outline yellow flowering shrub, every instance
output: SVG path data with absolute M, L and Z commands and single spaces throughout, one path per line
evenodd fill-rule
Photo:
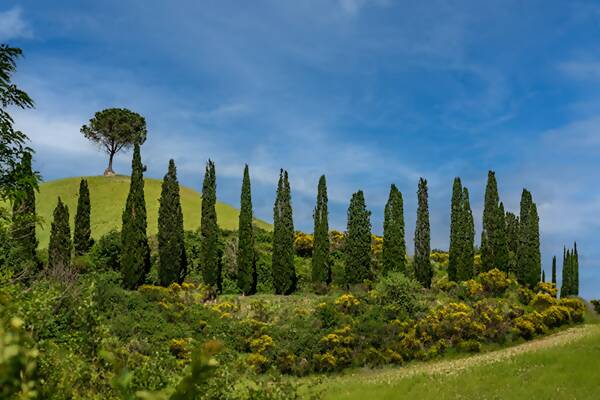
M 484 288 L 483 287 L 480 283 L 475 280 L 471 279 L 460 283 L 460 285 L 461 289 L 465 292 L 466 296 L 470 298 L 474 298 L 482 296 L 484 292 Z
M 539 282 L 537 286 L 537 291 L 540 292 L 548 294 L 556 299 L 558 291 L 556 284 L 547 282 Z
M 571 309 L 564 306 L 560 306 L 552 305 L 545 310 L 541 313 L 544 324 L 550 328 L 552 328 L 560 326 L 571 321 Z
M 257 372 L 264 372 L 267 368 L 269 363 L 269 359 L 265 356 L 261 354 L 253 353 L 252 353 L 247 356 L 246 360 L 247 364 L 251 367 Z
M 502 295 L 511 284 L 512 280 L 508 278 L 507 274 L 503 272 L 496 268 L 492 269 L 492 270 L 485 272 L 479 274 L 479 279 L 484 291 L 495 296 Z
M 272 338 L 268 335 L 262 335 L 258 338 L 250 339 L 248 342 L 249 347 L 253 353 L 263 354 L 270 350 L 274 347 L 274 342 Z
M 382 254 L 383 246 L 383 237 L 377 236 L 372 234 L 371 246 L 371 250 L 373 255 L 378 256 Z
M 303 257 L 309 257 L 312 255 L 314 244 L 314 240 L 313 235 L 308 234 L 301 232 L 296 232 L 294 236 L 294 241 L 293 243 L 294 249 L 297 255 Z
M 526 339 L 531 339 L 535 334 L 536 330 L 534 324 L 529 320 L 522 317 L 518 317 L 520 318 L 515 319 L 514 324 L 515 330 L 516 328 L 516 333 Z
M 571 319 L 575 322 L 582 322 L 584 318 L 586 307 L 582 300 L 575 298 L 564 298 L 559 300 L 558 305 L 566 307 L 571 310 Z
M 214 304 L 211 308 L 211 310 L 220 314 L 221 318 L 233 318 L 234 312 L 239 311 L 239 305 L 236 305 L 226 301 L 225 302 Z
M 449 258 L 449 253 L 447 252 L 438 251 L 434 250 L 430 255 L 430 260 L 435 262 L 439 264 L 443 267 L 447 267 L 448 266 Z
M 320 341 L 323 351 L 321 353 L 321 357 L 328 354 L 332 355 L 336 365 L 340 366 L 349 365 L 352 360 L 352 348 L 355 342 L 355 338 L 352 334 L 352 330 L 351 326 L 347 325 L 332 332 L 326 335 L 321 338 Z M 323 362 L 321 358 L 319 362 L 327 364 L 332 360 L 328 355 Z
M 191 350 L 190 352 L 189 346 L 191 339 L 185 338 L 181 338 L 179 339 L 172 339 L 169 343 L 169 350 L 176 358 L 181 359 L 185 359 L 185 360 L 189 359 L 191 355 Z
M 551 306 L 556 304 L 557 302 L 556 298 L 546 293 L 540 292 L 535 294 L 529 305 L 533 307 L 538 310 L 543 310 Z
M 360 305 L 360 301 L 356 297 L 349 293 L 345 293 L 347 294 L 343 294 L 335 300 L 335 305 L 339 307 L 342 311 L 347 313 L 351 313 L 357 310 L 358 306 Z
M 417 326 L 417 332 L 421 340 L 425 343 L 436 341 L 443 338 L 449 340 L 452 344 L 467 339 L 478 339 L 485 334 L 486 326 L 478 320 L 473 308 L 464 303 L 449 303 L 429 312 L 426 317 L 418 321 Z
M 333 353 L 329 351 L 321 354 L 314 354 L 313 358 L 317 365 L 317 369 L 323 371 L 330 371 L 336 368 L 337 364 L 337 360 Z

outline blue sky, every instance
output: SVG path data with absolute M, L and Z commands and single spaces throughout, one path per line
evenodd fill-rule
M 325 173 L 328 179 L 332 227 L 344 230 L 347 202 L 355 190 L 364 189 L 375 232 L 381 233 L 383 208 L 392 182 L 404 193 L 409 249 L 414 228 L 417 183 L 420 176 L 428 178 L 433 247 L 447 248 L 449 232 L 449 210 L 452 179 L 459 175 L 470 191 L 479 236 L 487 169 L 496 170 L 501 198 L 508 209 L 517 212 L 522 187 L 532 190 L 541 218 L 543 263 L 548 276 L 552 254 L 562 255 L 562 246 L 577 240 L 581 255 L 582 293 L 588 298 L 600 296 L 600 160 L 600 6 L 591 2 L 516 1 L 398 2 L 389 0 L 219 1 L 5 1 L 0 6 L 0 40 L 22 47 L 26 54 L 16 79 L 36 100 L 37 110 L 16 113 L 17 125 L 29 135 L 37 151 L 35 164 L 47 180 L 61 177 L 101 174 L 107 158 L 81 136 L 78 129 L 99 109 L 125 106 L 146 116 L 150 137 L 142 149 L 149 176 L 162 178 L 169 158 L 175 158 L 182 183 L 199 189 L 207 158 L 216 160 L 219 199 L 237 206 L 243 165 L 250 164 L 256 215 L 270 221 L 278 171 L 281 166 L 290 172 L 296 228 L 309 231 L 319 175 Z M 127 173 L 130 154 L 121 154 L 116 161 L 116 171 Z

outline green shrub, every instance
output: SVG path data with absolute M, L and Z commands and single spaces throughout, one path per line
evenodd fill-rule
M 596 312 L 596 313 L 600 314 L 600 300 L 591 300 L 591 304 L 592 304 Z
M 421 286 L 415 281 L 407 277 L 401 272 L 392 272 L 381 278 L 375 287 L 377 303 L 383 305 L 396 305 L 400 311 L 405 313 L 409 316 L 414 316 L 421 308 L 419 293 L 421 292 Z
M 90 252 L 90 260 L 93 262 L 97 269 L 110 270 L 118 271 L 120 267 L 121 243 L 121 235 L 119 231 L 113 230 L 102 236 L 93 246 Z

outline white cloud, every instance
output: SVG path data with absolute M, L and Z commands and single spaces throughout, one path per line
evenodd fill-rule
M 6 11 L 0 12 L 0 42 L 4 42 L 8 40 L 20 38 L 30 38 L 33 36 L 33 32 L 30 26 L 23 18 L 21 8 L 15 7 Z
M 570 61 L 559 64 L 559 70 L 566 75 L 574 79 L 582 81 L 600 81 L 600 61 L 596 60 L 586 61 L 580 60 L 578 61 Z

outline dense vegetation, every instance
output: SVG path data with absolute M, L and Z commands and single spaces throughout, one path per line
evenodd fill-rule
M 37 177 L 31 167 L 31 153 L 23 152 L 15 168 L 21 177 L 21 191 L 5 189 L 14 213 L 0 224 L 0 345 L 8 350 L 0 356 L 0 393 L 3 398 L 147 398 L 290 399 L 300 395 L 291 377 L 333 372 L 352 367 L 402 364 L 410 360 L 427 360 L 447 353 L 472 352 L 529 339 L 565 325 L 584 321 L 585 304 L 577 298 L 579 283 L 577 247 L 564 253 L 562 290 L 559 299 L 556 282 L 542 283 L 538 214 L 530 192 L 523 190 L 519 217 L 505 212 L 493 171 L 489 172 L 485 198 L 481 251 L 475 251 L 474 226 L 468 191 L 457 177 L 453 188 L 449 253 L 431 249 L 427 180 L 419 179 L 413 259 L 406 255 L 403 196 L 393 184 L 385 210 L 383 238 L 372 235 L 371 216 L 361 189 L 352 195 L 348 209 L 346 232 L 329 231 L 326 178 L 319 179 L 314 217 L 314 235 L 295 231 L 289 173 L 280 169 L 273 212 L 273 232 L 254 225 L 249 167 L 243 173 L 238 231 L 220 229 L 218 224 L 215 163 L 209 160 L 205 169 L 199 230 L 186 230 L 175 164 L 171 159 L 161 189 L 156 236 L 148 232 L 148 217 L 141 149 L 142 138 L 134 139 L 131 177 L 120 230 L 108 232 L 93 242 L 93 214 L 103 212 L 90 206 L 91 191 L 86 180 L 81 180 L 73 239 L 67 206 L 58 197 L 48 248 L 36 252 L 35 230 L 20 221 L 36 222 L 35 193 Z

